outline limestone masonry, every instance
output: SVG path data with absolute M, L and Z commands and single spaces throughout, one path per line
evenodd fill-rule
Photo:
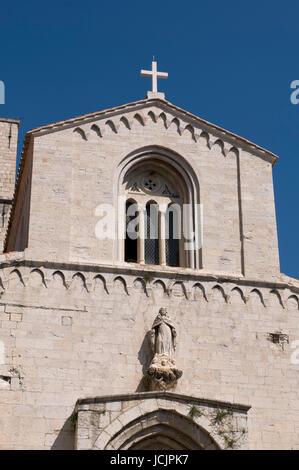
M 160 93 L 151 92 L 147 99 L 38 128 L 27 133 L 15 188 L 14 182 L 19 121 L 0 118 L 0 205 L 1 217 L 0 241 L 3 253 L 0 259 L 0 449 L 299 449 L 299 366 L 294 345 L 299 339 L 299 282 L 280 273 L 272 173 L 277 156 L 166 101 Z M 139 229 L 147 234 L 150 207 L 157 211 L 157 239 L 129 241 L 121 236 L 129 232 L 129 218 L 123 217 L 122 208 L 138 207 Z M 199 243 L 186 250 L 186 234 L 178 241 L 164 238 L 170 207 L 189 207 L 178 222 L 170 222 L 197 234 Z M 101 223 L 103 204 L 111 208 L 110 237 L 100 238 L 97 231 Z

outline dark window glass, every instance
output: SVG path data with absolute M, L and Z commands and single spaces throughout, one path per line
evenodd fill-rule
M 146 207 L 145 226 L 145 238 L 144 242 L 145 256 L 145 263 L 158 265 L 159 263 L 159 227 L 158 217 L 159 217 L 158 211 L 157 204 L 153 203 L 149 203 Z
M 166 264 L 172 267 L 179 266 L 179 215 L 177 211 L 170 206 L 167 211 L 166 216 L 166 237 L 165 241 L 166 257 Z
M 132 202 L 126 202 L 126 222 L 125 245 L 125 262 L 137 262 L 138 257 L 138 253 L 137 242 L 138 244 L 137 233 L 138 228 L 137 221 L 138 213 L 136 204 Z

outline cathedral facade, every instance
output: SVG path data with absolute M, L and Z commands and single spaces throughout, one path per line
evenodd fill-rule
M 146 99 L 34 129 L 26 134 L 16 185 L 14 189 L 18 121 L 0 118 L 0 153 L 2 168 L 0 181 L 2 221 L 0 236 L 3 252 L 0 257 L 0 449 L 299 449 L 299 371 L 293 346 L 299 337 L 299 282 L 280 273 L 272 172 L 278 157 L 247 140 L 207 122 L 167 101 L 162 93 L 152 90 Z

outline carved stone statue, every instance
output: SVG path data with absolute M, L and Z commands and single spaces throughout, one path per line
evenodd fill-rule
M 152 350 L 154 356 L 148 369 L 145 375 L 145 382 L 150 390 L 166 390 L 173 389 L 176 385 L 178 379 L 182 376 L 182 371 L 176 368 L 174 357 L 174 353 L 176 348 L 176 339 L 177 333 L 172 321 L 168 315 L 166 308 L 161 308 L 157 316 L 154 321 L 152 328 L 149 333 L 149 337 Z
M 167 310 L 165 308 L 161 308 L 153 324 L 150 334 L 152 345 L 152 347 L 154 354 L 165 354 L 173 357 L 176 346 L 176 331 L 174 326 L 170 318 L 167 314 Z

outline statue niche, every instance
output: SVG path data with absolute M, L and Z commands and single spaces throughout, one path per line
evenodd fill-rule
M 149 390 L 167 390 L 174 389 L 177 383 L 177 381 L 182 375 L 182 371 L 177 368 L 175 363 L 174 354 L 176 347 L 176 339 L 177 333 L 172 321 L 168 315 L 166 308 L 161 308 L 157 316 L 149 333 L 149 338 L 153 355 L 154 355 L 149 367 L 145 374 L 145 382 Z

